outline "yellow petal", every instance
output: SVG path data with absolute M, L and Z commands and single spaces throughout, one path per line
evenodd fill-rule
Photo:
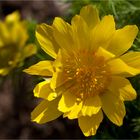
M 43 100 L 45 101 L 43 101 L 32 111 L 31 116 L 31 120 L 36 122 L 40 124 L 42 124 L 53 120 L 58 118 L 58 117 L 62 115 L 63 114 L 59 111 L 57 109 L 59 98 L 56 99 L 52 101 Z
M 87 98 L 83 104 L 83 106 L 81 112 L 83 116 L 88 116 L 86 115 L 91 116 L 92 116 L 92 115 L 97 113 L 97 111 L 98 113 L 101 108 L 101 103 L 100 99 L 98 95 L 96 96 L 95 94 L 95 96 Z
M 126 64 L 137 69 L 140 69 L 140 52 L 129 52 L 125 54 L 120 57 Z
M 43 98 L 50 101 L 55 99 L 57 97 L 57 93 L 53 91 L 50 87 L 50 80 L 46 80 L 46 81 L 41 82 L 38 84 L 36 86 L 33 91 L 34 92 L 34 96 L 36 97 Z
M 99 126 L 102 121 L 103 117 L 102 111 L 100 110 L 97 114 L 90 116 L 92 117 L 87 116 L 83 116 L 78 118 L 78 122 L 81 129 L 84 135 L 87 136 L 95 135 L 97 130 Z
M 63 72 L 63 67 L 64 63 L 63 65 L 63 59 L 67 59 L 65 58 L 65 54 L 64 53 L 60 53 L 62 52 L 60 48 L 56 59 L 53 64 L 54 64 L 55 70 L 54 74 L 53 72 L 53 77 L 52 77 L 50 85 L 52 89 L 60 88 L 59 89 L 62 87 L 64 88 L 65 87 L 66 89 L 68 84 L 69 86 L 69 82 L 68 77 L 65 76 L 65 72 Z
M 0 67 L 0 75 L 4 76 L 8 74 L 11 69 L 12 68 L 3 68 L 1 69 Z
M 53 70 L 53 61 L 45 60 L 47 61 L 41 61 L 36 64 L 33 65 L 27 69 L 24 70 L 24 72 L 25 72 L 32 75 L 48 76 L 52 76 Z
M 129 26 L 125 26 L 124 28 L 117 30 L 116 31 L 112 37 L 111 42 L 110 42 L 108 47 L 107 50 L 111 52 L 117 56 L 119 56 L 127 51 L 131 46 L 132 45 L 135 38 L 138 32 L 138 30 L 137 26 L 133 25 L 127 25 Z
M 108 51 L 101 47 L 99 47 L 96 53 L 97 56 L 104 57 L 105 60 L 107 60 L 111 59 L 115 57 L 115 55 L 114 55 Z
M 136 92 L 129 81 L 130 80 L 128 80 L 125 78 L 118 76 L 114 76 L 113 75 L 112 80 L 109 86 L 109 90 L 110 90 L 114 93 L 116 93 L 116 96 L 120 96 L 122 100 L 126 100 L 126 101 L 135 99 L 136 97 Z
M 60 92 L 60 90 L 65 91 L 66 88 L 66 90 L 70 87 L 72 87 L 70 86 L 74 83 L 73 82 L 72 80 L 67 80 L 69 79 L 65 77 L 63 72 L 62 71 L 58 71 L 53 73 L 53 78 L 52 76 L 50 86 L 53 90 L 57 90 L 55 91 L 59 90 Z
M 54 31 L 54 37 L 58 44 L 59 44 L 60 48 L 64 48 L 63 49 L 71 51 L 73 46 L 75 45 L 73 40 L 73 36 L 72 31 L 73 33 L 71 26 L 66 22 L 62 19 L 57 17 L 54 19 L 53 25 Z
M 9 43 L 11 40 L 10 41 L 11 37 L 10 39 L 10 34 L 6 26 L 3 22 L 0 21 L 0 38 L 3 42 L 5 45 Z
M 4 41 L 3 43 L 2 39 L 0 39 L 0 47 L 1 49 L 4 45 Z
M 62 61 L 63 61 L 64 54 L 62 53 L 62 49 L 59 49 L 56 59 L 54 61 L 54 66 L 57 72 L 58 71 L 63 67 Z
M 62 112 L 69 112 L 76 103 L 76 97 L 73 93 L 67 92 L 65 92 L 62 96 L 59 102 L 58 106 L 58 110 L 60 110 Z
M 62 68 L 62 62 L 61 64 L 62 56 L 61 51 L 59 50 L 56 60 L 54 62 L 55 72 L 53 73 L 53 77 L 52 77 L 50 85 L 52 89 L 55 89 L 61 85 L 65 82 L 65 80 L 63 81 L 62 79 L 63 75 L 62 77 L 63 73 L 62 70 L 59 68 Z
M 109 15 L 107 16 L 105 16 L 97 26 L 93 29 L 92 34 L 91 44 L 93 44 L 92 47 L 93 48 L 95 49 L 101 46 L 104 47 L 106 47 L 107 43 L 111 40 L 110 39 L 115 31 L 115 24 L 113 16 Z
M 23 48 L 22 57 L 22 59 L 24 59 L 34 54 L 36 54 L 37 50 L 36 46 L 33 44 L 29 44 Z
M 119 98 L 121 97 L 116 96 L 117 93 L 113 93 L 113 92 L 108 91 L 104 93 L 100 95 L 100 96 L 102 103 L 102 108 L 104 112 L 109 119 L 111 121 L 115 124 L 119 126 L 121 126 L 123 123 L 123 119 L 125 115 L 126 111 L 125 113 L 125 107 L 123 101 Z
M 61 72 L 57 71 L 59 72 L 55 72 L 54 71 L 53 76 L 51 80 L 50 87 L 54 90 L 63 84 L 64 84 L 65 81 L 62 81 L 62 77 L 63 73 L 60 71 Z
M 82 102 L 78 103 L 76 103 L 70 111 L 65 113 L 65 114 L 62 116 L 67 117 L 70 119 L 74 119 L 78 118 L 81 114 L 79 114 L 82 108 Z
M 119 75 L 127 77 L 134 76 L 140 73 L 140 70 L 134 68 L 129 66 L 123 61 L 121 59 L 117 58 L 117 59 L 112 60 L 108 62 L 109 67 L 110 65 L 111 73 L 115 75 Z
M 84 6 L 80 11 L 80 17 L 81 15 L 87 24 L 89 28 L 93 28 L 99 23 L 100 19 L 99 18 L 99 14 L 97 8 L 92 5 L 86 5 L 88 6 Z
M 10 36 L 12 37 L 10 37 L 12 41 L 11 42 L 15 43 L 19 48 L 23 48 L 24 47 L 27 40 L 29 38 L 27 30 L 26 24 L 24 24 L 21 22 L 19 23 L 15 23 L 12 27 L 11 25 Z
M 16 11 L 12 13 L 7 16 L 6 17 L 5 19 L 6 23 L 10 23 L 17 22 L 20 20 L 20 13 L 17 11 Z
M 75 46 L 77 46 L 72 48 L 74 49 L 87 49 L 89 45 L 89 29 L 86 23 L 81 16 L 77 15 L 73 17 L 71 22 L 74 34 L 73 37 L 74 35 L 75 43 L 76 43 Z
M 53 36 L 53 27 L 50 26 L 46 24 L 42 24 L 38 26 L 37 25 L 36 33 L 36 37 L 41 46 L 41 47 L 45 52 L 51 56 L 51 57 L 56 58 L 59 47 L 55 40 Z

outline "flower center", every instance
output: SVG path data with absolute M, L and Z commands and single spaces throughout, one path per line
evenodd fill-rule
M 76 78 L 76 82 L 78 83 L 80 90 L 81 88 L 80 94 L 78 93 L 77 92 L 76 96 L 80 96 L 78 97 L 83 98 L 96 95 L 99 94 L 101 94 L 108 84 L 110 77 L 108 72 L 110 71 L 108 70 L 106 65 L 101 66 L 103 67 L 94 66 L 96 67 L 88 68 L 90 67 L 77 68 L 74 76 Z
M 0 48 L 0 68 L 7 67 L 8 67 L 13 63 L 11 62 L 15 61 L 17 54 L 18 50 L 19 49 L 15 47 L 15 44 L 10 44 L 12 45 L 8 45 Z
M 88 97 L 94 96 L 98 94 L 102 94 L 104 90 L 106 90 L 107 87 L 110 81 L 110 70 L 108 65 L 107 65 L 105 60 L 104 57 L 100 56 L 96 56 L 96 54 L 94 53 L 87 53 L 83 52 L 85 53 L 79 53 L 81 54 L 76 57 L 74 55 L 73 58 L 68 58 L 64 60 L 64 74 L 63 76 L 68 79 L 74 81 L 74 85 L 71 88 L 71 92 L 72 92 L 80 99 L 84 99 Z

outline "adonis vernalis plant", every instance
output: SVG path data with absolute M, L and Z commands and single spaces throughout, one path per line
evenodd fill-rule
M 37 85 L 34 90 L 34 96 L 45 99 L 31 112 L 31 120 L 41 124 L 54 120 L 62 115 L 70 119 L 77 119 L 80 127 L 85 136 L 95 135 L 98 128 L 103 119 L 103 111 L 110 121 L 119 126 L 123 125 L 123 119 L 126 113 L 124 103 L 124 101 L 132 100 L 136 98 L 136 93 L 127 77 L 131 77 L 140 73 L 140 52 L 127 52 L 131 46 L 138 32 L 137 26 L 133 25 L 128 25 L 120 29 L 116 29 L 114 19 L 112 15 L 104 16 L 100 21 L 98 10 L 93 5 L 87 5 L 81 9 L 80 14 L 73 17 L 70 24 L 58 17 L 55 18 L 52 26 L 45 24 L 38 25 L 36 32 L 36 37 L 42 48 L 45 52 L 54 58 L 54 61 L 47 60 L 41 61 L 25 70 L 28 73 L 32 75 L 41 75 L 45 80 Z
M 26 24 L 26 22 L 20 20 L 20 14 L 16 11 L 11 14 L 7 15 L 4 21 L 0 21 L 0 75 L 6 75 L 15 67 L 27 57 L 28 57 L 36 53 L 36 47 L 32 44 L 26 44 L 28 38 L 28 34 Z

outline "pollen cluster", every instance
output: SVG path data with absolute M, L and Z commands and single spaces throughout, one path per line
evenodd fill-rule
M 64 75 L 63 76 L 69 80 L 73 81 L 75 83 L 72 88 L 73 93 L 80 99 L 84 99 L 88 97 L 94 96 L 98 94 L 102 94 L 108 85 L 111 79 L 110 78 L 110 71 L 109 67 L 106 63 L 105 59 L 101 56 L 100 57 L 95 55 L 95 53 L 91 53 L 86 56 L 86 55 L 85 51 L 82 55 L 82 53 L 78 56 L 77 57 L 73 57 L 73 59 L 65 59 Z

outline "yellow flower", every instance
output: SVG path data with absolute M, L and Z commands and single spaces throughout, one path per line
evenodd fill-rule
M 36 53 L 36 49 L 34 45 L 32 44 L 25 45 L 27 44 L 25 44 L 28 38 L 27 28 L 25 22 L 26 21 L 20 21 L 20 15 L 17 11 L 10 14 L 7 17 L 6 15 L 5 21 L 0 21 L 0 75 L 7 75 L 11 69 L 12 69 L 17 66 L 19 62 L 22 62 L 25 58 L 30 56 Z
M 125 53 L 131 46 L 138 32 L 137 26 L 133 25 L 128 25 L 121 29 L 115 29 L 115 23 L 112 15 L 107 15 L 100 20 L 97 9 L 91 5 L 89 5 L 82 8 L 79 15 L 74 16 L 70 24 L 57 17 L 54 20 L 52 27 L 46 24 L 42 24 L 37 27 L 36 36 L 39 43 L 44 51 L 55 59 L 54 61 L 42 61 L 26 69 L 25 72 L 34 75 L 40 75 L 46 78 L 43 82 L 39 83 L 34 90 L 34 96 L 45 99 L 32 111 L 31 120 L 41 124 L 55 119 L 62 115 L 71 119 L 77 119 L 80 127 L 85 136 L 95 135 L 98 128 L 103 119 L 103 111 L 110 121 L 119 126 L 123 125 L 123 119 L 125 115 L 125 110 L 124 101 L 132 100 L 136 98 L 136 93 L 129 81 L 126 78 L 140 73 L 140 52 L 131 52 Z M 50 77 L 50 79 L 46 79 Z

